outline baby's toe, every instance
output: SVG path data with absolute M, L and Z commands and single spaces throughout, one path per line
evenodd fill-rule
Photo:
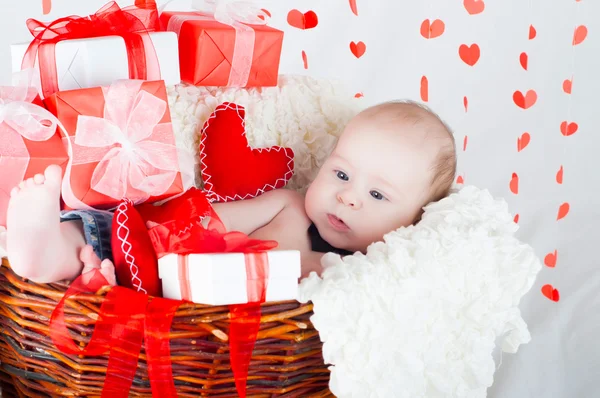
M 30 189 L 36 186 L 37 185 L 34 180 L 33 178 L 30 178 L 25 181 L 25 187 L 29 189 Z
M 42 174 L 36 174 L 33 178 L 34 182 L 39 185 L 39 184 L 43 184 L 45 180 L 45 176 Z

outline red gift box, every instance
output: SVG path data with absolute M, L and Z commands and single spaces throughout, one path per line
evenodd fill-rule
M 124 197 L 137 203 L 158 201 L 183 192 L 187 186 L 188 179 L 183 180 L 181 170 L 194 170 L 187 165 L 190 160 L 176 148 L 167 101 L 166 89 L 163 81 L 120 80 L 109 86 L 58 92 L 45 100 L 47 107 L 63 124 L 69 137 L 72 153 L 71 165 L 67 169 L 62 194 L 66 207 L 74 209 L 87 209 L 91 208 L 108 209 L 117 206 Z
M 235 14 L 229 10 L 217 13 L 163 11 L 160 17 L 161 26 L 166 30 L 178 33 L 179 42 L 180 72 L 182 81 L 199 86 L 233 86 L 242 87 L 277 86 L 280 59 L 284 32 L 265 25 L 269 15 L 260 10 L 249 12 L 243 17 L 238 17 L 242 12 Z M 250 19 L 247 15 L 253 15 Z
M 57 129 L 57 122 L 49 112 L 44 108 L 35 88 L 19 87 L 0 87 L 0 169 L 2 173 L 0 180 L 0 225 L 6 226 L 6 212 L 11 190 L 23 180 L 32 177 L 37 174 L 42 174 L 49 165 L 56 164 L 65 169 L 68 161 L 68 155 Z

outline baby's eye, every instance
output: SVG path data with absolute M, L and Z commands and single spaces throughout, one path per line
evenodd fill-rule
M 384 196 L 380 193 L 378 191 L 372 190 L 371 192 L 370 190 L 370 195 L 377 200 L 383 200 L 384 198 Z
M 348 181 L 349 179 L 348 175 L 345 173 L 341 171 L 336 171 L 336 174 L 338 178 L 344 181 Z

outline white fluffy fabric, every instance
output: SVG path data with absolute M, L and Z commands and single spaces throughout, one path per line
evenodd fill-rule
M 415 226 L 399 229 L 386 235 L 384 241 L 372 244 L 365 255 L 359 253 L 343 258 L 330 252 L 322 260 L 325 270 L 320 278 L 314 273 L 302 281 L 300 288 L 300 301 L 313 301 L 314 313 L 311 319 L 324 344 L 323 352 L 326 363 L 331 364 L 330 390 L 338 397 L 429 397 L 485 397 L 487 388 L 492 385 L 495 365 L 492 355 L 497 341 L 504 352 L 515 353 L 520 344 L 530 341 L 530 334 L 518 308 L 521 298 L 529 291 L 542 265 L 531 248 L 514 237 L 517 227 L 508 211 L 506 201 L 494 199 L 489 192 L 472 187 L 466 187 L 446 198 L 427 207 L 422 221 Z

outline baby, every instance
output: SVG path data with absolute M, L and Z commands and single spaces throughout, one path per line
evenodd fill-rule
M 441 119 L 423 105 L 408 101 L 385 103 L 366 109 L 351 120 L 340 137 L 334 150 L 322 167 L 304 197 L 299 193 L 285 189 L 274 190 L 249 200 L 212 204 L 228 231 L 241 231 L 253 238 L 278 240 L 280 250 L 300 250 L 303 277 L 314 271 L 321 273 L 320 258 L 329 251 L 345 255 L 358 251 L 365 252 L 368 245 L 383 238 L 385 234 L 402 226 L 408 226 L 418 221 L 426 204 L 441 199 L 447 195 L 455 177 L 456 159 L 455 141 L 451 132 Z M 59 213 L 61 171 L 58 166 L 50 166 L 45 173 L 23 182 L 12 191 L 7 217 L 7 246 L 11 267 L 19 275 L 41 284 L 72 278 L 98 267 L 111 285 L 116 283 L 110 252 L 110 230 L 112 213 L 103 211 L 72 211 Z

